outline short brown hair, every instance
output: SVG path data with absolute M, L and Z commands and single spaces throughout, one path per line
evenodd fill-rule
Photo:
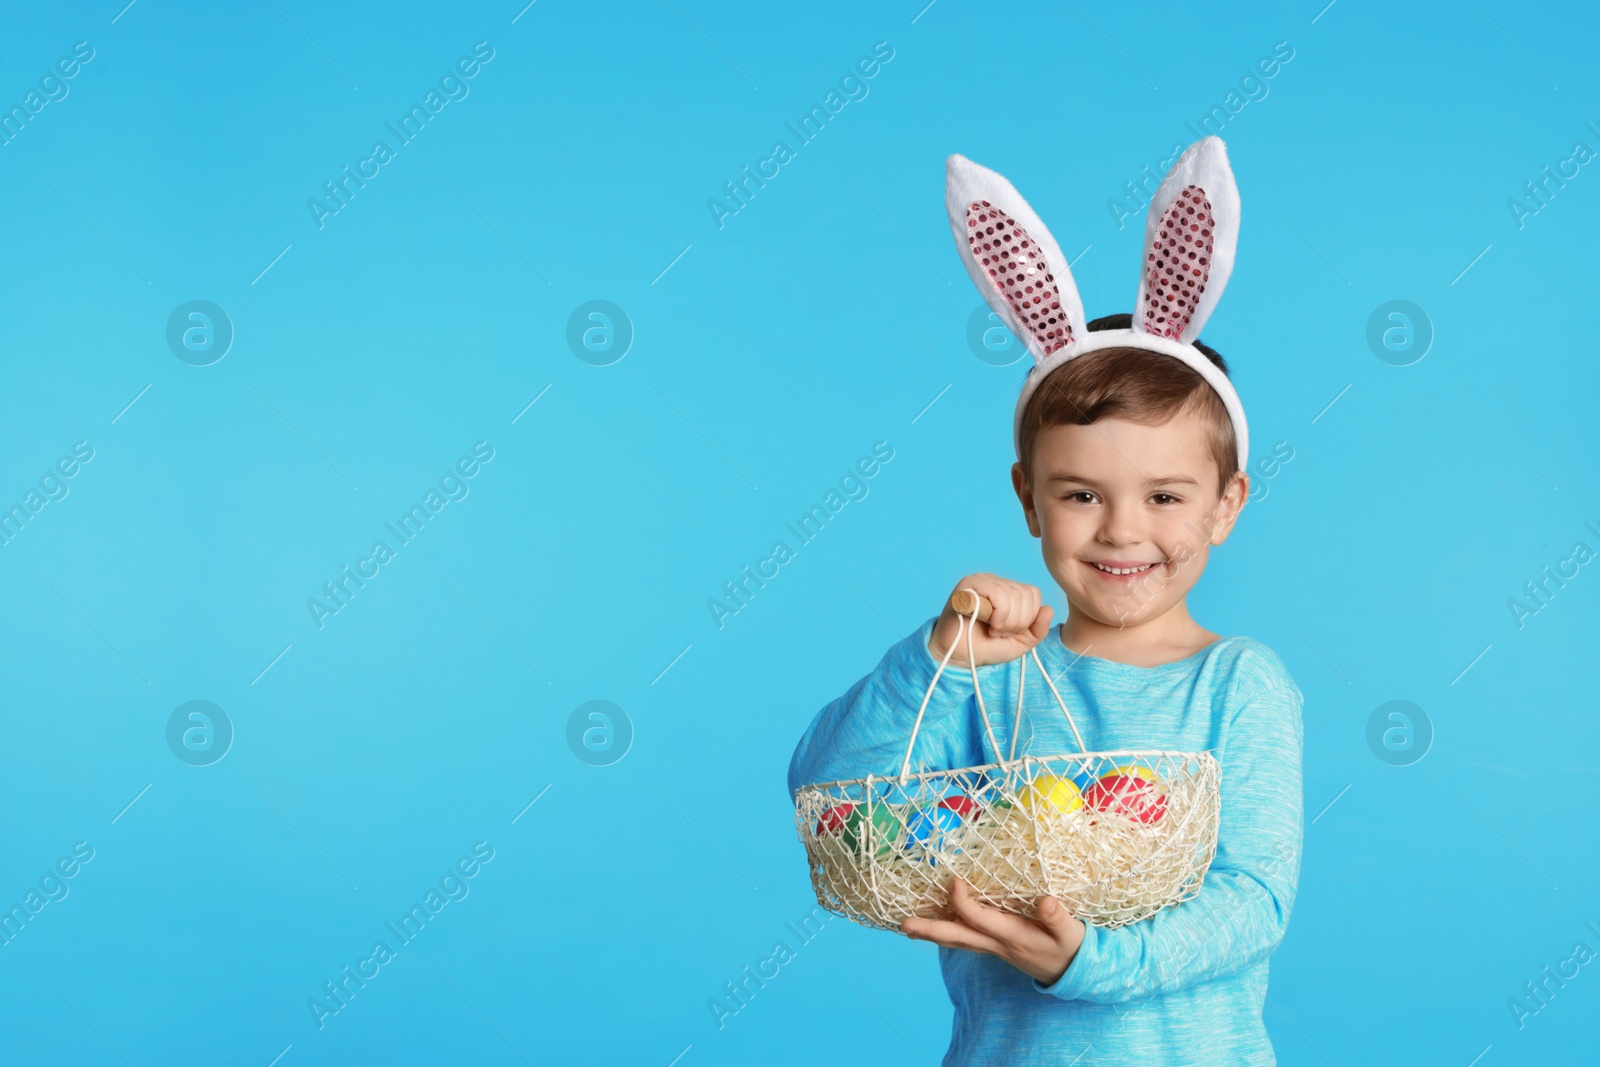
M 1160 425 L 1184 410 L 1198 412 L 1208 429 L 1210 451 L 1218 470 L 1220 494 L 1238 468 L 1237 439 L 1223 400 L 1198 372 L 1172 356 L 1134 347 L 1112 347 L 1072 359 L 1052 371 L 1034 391 L 1024 409 L 1020 425 L 1019 450 L 1025 479 L 1031 480 L 1031 459 L 1040 430 L 1051 425 L 1087 425 L 1113 416 L 1148 425 Z M 1089 331 L 1130 327 L 1131 315 L 1112 315 L 1090 322 Z M 1226 363 L 1218 353 L 1197 341 L 1194 345 L 1226 374 Z

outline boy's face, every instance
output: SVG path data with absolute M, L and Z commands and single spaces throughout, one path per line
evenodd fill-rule
M 1135 625 L 1157 618 L 1182 601 L 1203 572 L 1210 547 L 1224 542 L 1248 495 L 1248 475 L 1236 472 L 1222 494 L 1217 491 L 1217 468 L 1208 448 L 1206 428 L 1198 413 L 1183 411 L 1157 427 L 1110 417 L 1089 425 L 1058 425 L 1041 428 L 1034 447 L 1030 484 L 1019 463 L 1013 466 L 1013 481 L 1033 536 L 1040 537 L 1045 564 L 1066 595 L 1072 610 L 1111 626 Z

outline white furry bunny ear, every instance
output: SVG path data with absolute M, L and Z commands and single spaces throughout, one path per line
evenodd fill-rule
M 1037 215 L 1004 177 L 958 154 L 947 157 L 946 209 L 961 260 L 988 304 L 1038 362 L 1086 335 L 1082 303 L 1069 269 L 1056 242 Z
M 1234 264 L 1240 214 L 1239 197 L 1223 142 L 1213 135 L 1191 144 L 1165 176 L 1148 210 L 1144 245 L 1145 257 L 1133 317 L 1133 329 L 1185 343 L 1195 341 L 1219 300 Z

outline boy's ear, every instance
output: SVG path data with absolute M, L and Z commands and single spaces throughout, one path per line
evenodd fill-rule
M 1022 464 L 1020 461 L 1013 464 L 1011 473 L 1014 489 L 1022 506 L 1030 533 L 1038 539 L 1042 535 L 1032 491 Z
M 1212 530 L 1209 542 L 1212 546 L 1220 546 L 1228 537 L 1239 515 L 1249 498 L 1250 482 L 1248 472 L 1236 471 L 1232 477 L 1217 506 L 1218 520 Z

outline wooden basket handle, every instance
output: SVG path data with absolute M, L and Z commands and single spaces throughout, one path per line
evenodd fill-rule
M 951 609 L 960 615 L 975 616 L 977 621 L 988 622 L 992 613 L 992 604 L 988 599 L 968 589 L 961 589 L 954 593 L 949 601 Z

